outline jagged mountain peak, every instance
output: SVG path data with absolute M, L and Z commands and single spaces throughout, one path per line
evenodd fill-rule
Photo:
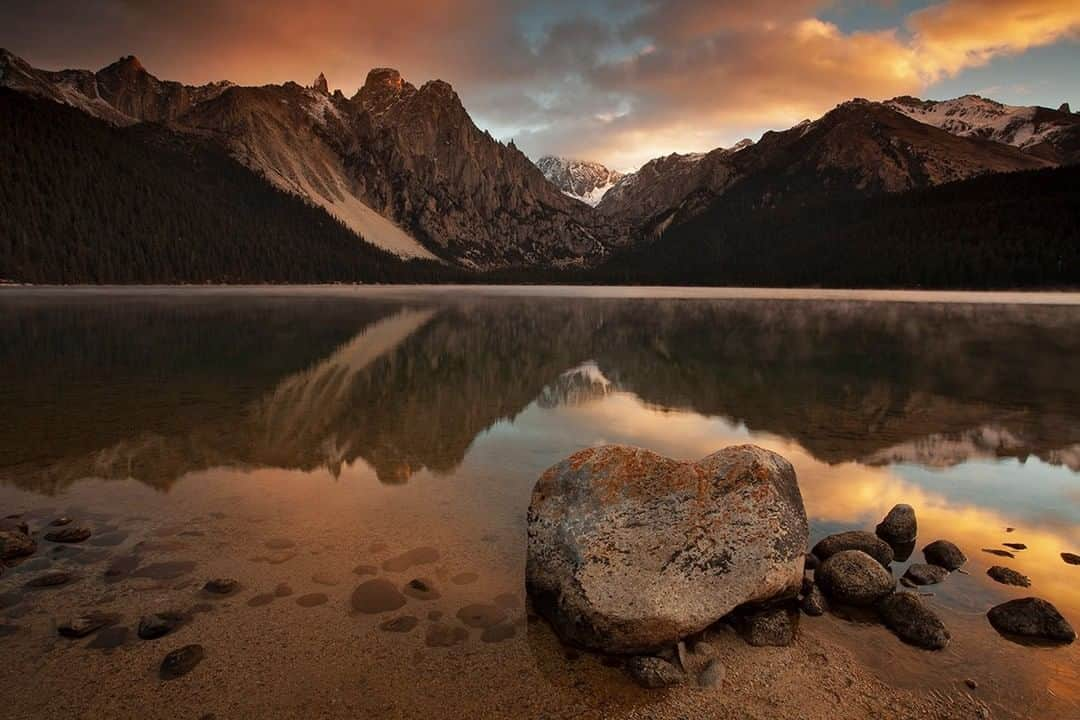
M 313 82 L 312 89 L 316 90 L 325 95 L 329 95 L 330 94 L 327 80 L 324 74 L 320 72 Z
M 134 55 L 126 55 L 102 69 L 102 72 L 111 71 L 130 73 L 142 73 L 147 72 L 144 66 L 138 58 Z
M 597 205 L 608 190 L 623 177 L 623 173 L 611 170 L 600 163 L 547 155 L 537 160 L 536 164 L 546 178 L 567 195 L 593 206 Z

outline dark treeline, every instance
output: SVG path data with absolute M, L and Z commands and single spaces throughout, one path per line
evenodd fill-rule
M 0 89 L 0 280 L 41 283 L 314 282 L 428 282 L 441 279 L 446 270 L 431 262 L 405 262 L 367 243 L 323 211 L 273 187 L 215 147 L 151 125 L 116 129 L 75 109 Z
M 920 191 L 869 197 L 821 190 L 788 197 L 778 207 L 762 207 L 759 201 L 775 178 L 750 178 L 734 187 L 704 213 L 672 228 L 660 239 L 644 247 L 616 252 L 601 266 L 587 270 L 511 269 L 479 274 L 433 262 L 405 262 L 365 242 L 326 212 L 274 187 L 212 145 L 150 124 L 116 129 L 73 108 L 0 89 L 0 280 L 40 283 L 192 283 L 451 282 L 971 288 L 1074 287 L 1080 284 L 1080 167 L 988 176 Z
M 841 194 L 821 195 L 778 207 L 760 208 L 758 187 L 734 188 L 703 214 L 673 228 L 647 248 L 617 254 L 598 269 L 580 274 L 581 281 L 609 283 L 832 287 L 1005 288 L 1080 286 L 1080 166 L 1056 169 L 992 175 L 918 191 L 868 197 Z

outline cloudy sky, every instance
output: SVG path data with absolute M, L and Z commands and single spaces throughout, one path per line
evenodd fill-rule
M 532 157 L 552 153 L 597 160 L 627 171 L 660 154 L 706 150 L 819 115 L 839 102 L 855 96 L 882 99 L 905 93 L 940 99 L 974 91 L 1013 104 L 1080 105 L 1080 0 L 593 0 L 425 0 L 306 2 L 283 0 L 190 0 L 181 4 L 129 0 L 4 0 L 0 5 L 0 44 L 42 68 L 100 67 L 125 54 L 135 54 L 156 76 L 195 84 L 224 78 L 248 85 L 293 80 L 307 84 L 321 70 L 334 86 L 351 96 L 372 66 L 395 66 L 415 85 L 437 77 L 451 82 L 478 124 L 504 140 L 511 138 Z

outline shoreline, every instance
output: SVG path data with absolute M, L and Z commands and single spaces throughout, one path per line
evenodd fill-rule
M 24 294 L 41 296 L 54 295 L 167 295 L 190 294 L 218 295 L 283 294 L 371 295 L 396 296 L 419 294 L 434 296 L 524 297 L 550 298 L 623 299 L 827 301 L 964 304 L 1010 304 L 1080 306 L 1080 290 L 1001 290 L 818 289 L 802 288 L 601 285 L 365 284 L 313 284 L 295 285 L 273 284 L 243 285 L 32 285 L 0 284 L 0 297 Z

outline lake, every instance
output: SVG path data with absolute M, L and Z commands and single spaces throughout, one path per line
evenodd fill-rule
M 559 288 L 343 288 L 0 289 L 0 516 L 17 515 L 37 534 L 38 552 L 0 575 L 0 717 L 698 717 L 859 717 L 919 711 L 924 701 L 1000 717 L 1080 717 L 1080 649 L 1023 645 L 1000 636 L 985 619 L 988 607 L 1013 597 L 1042 596 L 1080 627 L 1080 567 L 1064 563 L 1060 553 L 1080 551 L 1080 295 Z M 922 591 L 953 634 L 948 649 L 933 653 L 906 646 L 879 624 L 844 616 L 801 617 L 798 648 L 753 648 L 720 631 L 714 642 L 728 666 L 724 692 L 639 690 L 612 661 L 562 647 L 543 621 L 529 613 L 524 590 L 525 517 L 533 484 L 543 470 L 583 446 L 625 442 L 688 461 L 746 441 L 780 452 L 795 465 L 814 541 L 837 530 L 872 528 L 895 503 L 910 503 L 919 515 L 919 539 L 911 557 L 892 566 L 897 577 L 931 540 L 950 539 L 969 557 L 965 569 Z M 189 642 L 204 646 L 200 666 L 179 681 L 158 680 L 163 654 Z M 110 613 L 114 622 L 81 640 L 58 636 L 57 624 L 86 611 Z M 166 610 L 184 615 L 181 627 L 157 641 L 136 637 L 139 616 Z M 60 515 L 93 532 L 85 542 L 64 544 L 42 540 Z M 382 613 L 358 587 L 382 578 L 403 604 Z M 1001 564 L 1030 576 L 1030 589 L 997 584 L 985 572 Z M 236 578 L 240 588 L 221 597 L 201 589 L 208 578 Z M 66 584 L 28 589 L 26 582 L 54 570 L 70 574 Z

